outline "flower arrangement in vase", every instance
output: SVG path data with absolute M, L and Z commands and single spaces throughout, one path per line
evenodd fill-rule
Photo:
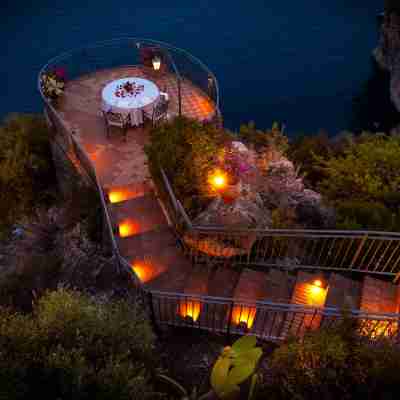
M 128 97 L 135 97 L 144 91 L 144 85 L 138 85 L 134 82 L 133 82 L 128 81 L 123 84 L 117 86 L 115 93 L 115 96 L 123 98 Z
M 45 73 L 41 76 L 41 85 L 43 94 L 50 100 L 55 101 L 64 93 L 65 83 L 66 78 L 65 77 L 65 70 L 61 68 L 56 68 L 52 70 Z

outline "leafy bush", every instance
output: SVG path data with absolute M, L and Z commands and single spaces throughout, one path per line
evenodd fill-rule
M 253 144 L 257 149 L 263 147 L 272 148 L 280 153 L 285 154 L 288 148 L 288 139 L 283 133 L 276 122 L 273 125 L 271 129 L 267 131 L 263 131 L 256 129 L 254 122 L 249 122 L 251 123 L 241 125 L 238 135 L 238 138 L 243 141 L 247 144 Z
M 375 135 L 364 133 L 358 141 L 349 142 L 344 151 L 343 156 L 333 156 L 325 160 L 318 158 L 322 167 L 322 171 L 326 177 L 321 183 L 321 188 L 328 197 L 333 200 L 341 200 L 350 199 L 365 201 L 384 201 L 385 197 L 400 190 L 400 137 L 394 136 L 388 136 L 381 134 Z
M 400 349 L 384 341 L 380 343 L 372 344 L 357 338 L 354 332 L 355 323 L 350 320 L 346 320 L 343 324 L 335 328 L 323 329 L 319 331 L 307 334 L 302 342 L 292 340 L 278 348 L 274 351 L 268 363 L 268 377 L 259 391 L 257 398 L 281 400 L 286 399 L 356 399 L 360 398 L 371 399 L 379 398 L 383 400 L 394 399 L 393 395 L 397 390 L 400 379 L 396 372 L 400 366 Z
M 336 210 L 337 224 L 337 229 L 344 229 L 357 230 L 362 229 L 394 231 L 400 231 L 400 213 L 396 214 L 383 204 L 374 202 L 368 202 L 348 200 L 343 201 L 338 203 Z
M 44 399 L 151 399 L 158 398 L 151 385 L 151 374 L 156 365 L 153 356 L 153 335 L 148 324 L 137 307 L 124 302 L 96 302 L 77 292 L 60 289 L 41 298 L 35 308 L 33 314 L 24 316 L 5 309 L 0 309 L 0 398 L 21 399 L 28 396 Z
M 51 155 L 49 140 L 49 133 L 44 118 L 40 116 L 27 114 L 14 114 L 6 118 L 0 128 L 0 229 L 5 227 L 23 213 L 29 213 L 37 202 L 49 201 L 49 187 L 55 183 L 55 178 Z
M 295 140 L 291 141 L 288 151 L 288 155 L 290 159 L 299 169 L 300 174 L 304 176 L 307 183 L 315 187 L 321 180 L 324 176 L 316 162 L 316 156 L 324 160 L 342 153 L 346 138 L 342 137 L 334 141 L 331 140 L 325 132 L 321 132 L 316 135 L 304 135 L 298 136 Z
M 320 191 L 332 202 L 337 206 L 339 226 L 359 227 L 370 229 L 398 230 L 400 217 L 399 211 L 400 199 L 398 193 L 400 189 L 400 137 L 381 134 L 374 135 L 364 132 L 359 138 L 348 142 L 341 155 L 331 155 L 326 159 L 316 156 L 320 166 L 320 171 L 324 176 L 319 185 Z
M 163 167 L 169 178 L 178 198 L 183 199 L 185 207 L 189 209 L 194 207 L 198 196 L 208 194 L 208 176 L 215 163 L 215 157 L 219 148 L 226 140 L 230 138 L 229 134 L 210 125 L 202 125 L 195 121 L 177 117 L 172 123 L 159 126 L 152 130 L 149 145 L 144 148 L 149 160 L 149 164 L 153 177 L 160 179 L 159 165 Z

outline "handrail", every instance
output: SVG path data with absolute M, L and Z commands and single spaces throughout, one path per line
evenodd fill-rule
M 174 206 L 175 219 L 185 221 L 186 231 L 190 238 L 188 244 L 190 248 L 189 254 L 194 264 L 209 263 L 226 263 L 228 258 L 231 264 L 253 266 L 258 268 L 273 267 L 279 267 L 289 269 L 315 269 L 337 271 L 349 271 L 391 276 L 396 283 L 400 278 L 400 233 L 396 232 L 301 229 L 231 229 L 218 226 L 204 226 L 193 224 L 176 196 L 165 172 L 161 167 L 161 174 L 171 202 Z

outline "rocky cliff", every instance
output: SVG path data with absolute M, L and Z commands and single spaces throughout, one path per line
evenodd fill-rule
M 384 69 L 389 71 L 391 75 L 390 92 L 391 98 L 398 111 L 400 111 L 400 6 L 391 1 L 387 1 L 385 5 L 385 10 L 382 22 L 379 42 L 378 46 L 374 51 L 374 56 L 378 64 Z

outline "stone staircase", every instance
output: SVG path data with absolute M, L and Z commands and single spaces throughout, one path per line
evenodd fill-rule
M 290 273 L 276 268 L 267 269 L 263 271 L 248 269 L 239 270 L 231 266 L 208 267 L 204 265 L 194 266 L 179 247 L 173 231 L 169 225 L 156 194 L 150 186 L 131 188 L 118 188 L 120 194 L 110 206 L 117 242 L 121 255 L 129 261 L 139 278 L 149 290 L 172 292 L 186 295 L 172 311 L 195 324 L 202 325 L 208 321 L 209 313 L 213 313 L 214 322 L 224 325 L 230 317 L 233 324 L 243 331 L 259 331 L 260 326 L 271 338 L 283 331 L 285 336 L 302 334 L 307 329 L 317 329 L 321 323 L 321 317 L 314 312 L 315 307 L 328 307 L 357 309 L 374 313 L 398 313 L 400 304 L 400 288 L 392 283 L 367 276 L 361 277 L 349 277 L 335 272 L 327 273 L 298 271 Z M 236 300 L 231 309 L 227 303 L 216 306 L 211 310 L 209 305 L 199 302 L 199 296 L 210 296 Z M 314 307 L 310 313 L 305 315 L 288 312 L 286 315 L 279 310 L 279 304 L 289 304 Z M 256 301 L 264 301 L 277 304 L 267 311 L 255 307 Z M 277 307 L 275 313 L 273 307 Z

